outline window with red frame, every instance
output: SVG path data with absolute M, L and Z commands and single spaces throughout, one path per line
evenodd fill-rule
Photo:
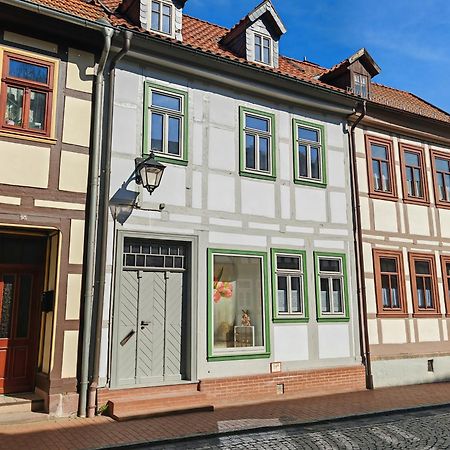
M 420 254 L 410 253 L 410 266 L 412 290 L 415 315 L 439 314 L 439 299 L 437 289 L 437 282 L 435 261 L 433 256 Z
M 1 126 L 3 130 L 15 131 L 47 136 L 50 134 L 51 111 L 53 87 L 53 75 L 54 67 L 52 63 L 11 53 L 5 52 L 3 60 L 2 83 L 0 101 L 1 121 Z

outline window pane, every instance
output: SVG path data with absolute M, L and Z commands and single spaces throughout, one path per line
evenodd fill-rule
M 169 6 L 164 5 L 163 8 L 162 27 L 162 32 L 169 34 L 171 33 L 171 7 Z
M 417 153 L 405 152 L 405 160 L 406 164 L 412 166 L 416 166 L 416 167 L 420 166 L 420 161 L 419 156 Z
M 31 91 L 30 96 L 29 126 L 29 128 L 43 130 L 45 126 L 45 120 L 46 98 L 46 94 L 39 92 Z
M 395 258 L 381 258 L 380 261 L 380 267 L 382 272 L 392 272 L 396 273 L 397 271 L 397 263 Z
M 384 146 L 376 144 L 371 144 L 372 157 L 375 158 L 387 160 L 388 159 L 387 154 L 387 148 Z
M 414 179 L 413 170 L 411 167 L 407 167 L 406 169 L 406 173 L 407 191 L 409 196 L 414 196 Z
M 152 106 L 155 106 L 163 108 L 177 111 L 181 111 L 181 100 L 179 97 L 175 97 L 163 94 L 156 92 L 152 92 Z
M 262 268 L 261 259 L 256 257 L 221 255 L 214 255 L 213 260 L 213 287 L 212 291 L 213 325 L 213 343 L 215 351 L 238 347 L 260 347 L 264 345 L 264 313 L 263 309 Z M 243 325 L 243 317 L 244 311 L 249 317 L 252 327 Z
M 382 291 L 382 299 L 383 307 L 389 308 L 391 307 L 390 292 L 389 276 L 387 275 L 382 275 L 381 277 Z
M 14 298 L 15 278 L 13 275 L 4 275 L 2 283 L 0 285 L 0 295 L 2 295 L 2 298 L 0 314 L 0 338 L 9 338 L 10 334 L 12 311 Z
M 259 138 L 259 154 L 260 162 L 259 160 L 260 166 L 260 170 L 269 172 L 269 139 L 267 138 Z
M 246 134 L 246 168 L 251 169 L 256 169 L 256 160 L 255 156 L 256 150 L 256 138 L 255 136 Z
M 334 312 L 338 313 L 342 313 L 343 311 L 342 290 L 342 284 L 341 279 L 334 279 L 332 280 L 333 288 L 333 308 Z
M 439 173 L 437 177 L 438 188 L 439 192 L 439 199 L 442 200 L 446 200 L 447 198 L 446 188 L 444 180 L 444 175 L 440 173 Z
M 5 115 L 5 122 L 7 125 L 22 126 L 23 112 L 23 102 L 24 90 L 19 88 L 8 86 L 7 89 L 7 101 Z
M 163 115 L 153 113 L 151 117 L 151 150 L 162 152 L 163 150 Z
M 372 167 L 374 179 L 374 189 L 377 190 L 382 190 L 381 181 L 381 174 L 380 165 L 379 161 L 373 160 L 372 163 Z
M 277 288 L 278 286 L 277 294 L 278 308 L 278 312 L 283 313 L 287 313 L 288 311 L 288 305 L 287 282 L 287 277 L 285 276 L 278 276 L 277 281 L 278 279 L 278 283 Z
M 269 44 L 267 45 L 264 45 L 263 52 L 263 62 L 267 64 L 271 63 L 270 62 L 270 48 Z M 266 44 L 266 42 L 264 43 Z
M 290 256 L 277 256 L 277 269 L 294 270 L 300 270 L 300 257 Z
M 398 288 L 398 279 L 397 275 L 392 275 L 391 277 L 390 275 L 391 285 L 391 293 L 392 307 L 395 308 L 400 308 L 400 304 Z
M 155 12 L 152 12 L 151 21 L 151 29 L 154 30 L 159 31 L 159 14 Z
M 450 174 L 446 174 L 445 177 L 445 193 L 446 191 L 445 197 L 447 201 L 450 200 Z
M 440 159 L 441 158 L 436 158 L 435 161 L 436 165 L 436 169 L 439 171 L 449 172 L 450 170 L 450 160 Z
M 250 115 L 246 115 L 246 128 L 248 128 L 266 132 L 269 132 L 269 121 L 270 120 L 257 117 Z
M 319 157 L 320 159 L 319 153 L 319 149 L 317 148 L 311 147 L 311 177 L 316 179 L 320 179 L 320 162 Z
M 416 168 L 413 173 L 414 179 L 414 192 L 416 197 L 423 197 L 423 192 L 421 176 L 420 169 Z
M 178 118 L 169 117 L 169 134 L 168 149 L 168 153 L 172 155 L 180 155 L 180 144 L 181 124 L 181 120 Z
M 20 285 L 18 302 L 16 332 L 16 338 L 24 338 L 28 336 L 28 330 L 30 310 L 32 290 L 32 275 L 21 275 L 20 278 Z
M 415 268 L 416 274 L 431 274 L 430 263 L 427 261 L 415 261 Z
M 417 277 L 416 280 L 417 288 L 418 304 L 419 308 L 425 308 L 425 289 L 424 282 L 422 277 Z
M 322 312 L 331 312 L 330 296 L 329 287 L 329 282 L 328 278 L 320 278 L 320 290 L 321 308 Z
M 447 276 L 449 276 L 450 278 L 450 263 L 447 263 L 446 266 L 446 272 Z
M 152 1 L 152 11 L 159 12 L 160 12 L 160 3 L 157 1 Z
M 17 60 L 11 59 L 9 63 L 9 76 L 16 78 L 19 78 L 35 82 L 42 83 L 47 83 L 48 77 L 48 67 L 45 67 Z
M 261 37 L 257 35 L 255 35 L 255 60 L 258 61 L 262 61 L 262 48 Z
M 392 191 L 391 190 L 390 174 L 388 165 L 386 162 L 382 162 L 381 164 L 382 172 L 382 190 L 386 192 Z
M 299 176 L 303 177 L 307 177 L 308 176 L 307 165 L 307 147 L 303 145 L 299 144 Z
M 302 313 L 301 289 L 301 279 L 298 277 L 292 277 L 291 280 L 291 311 L 294 313 Z
M 434 304 L 432 291 L 432 287 L 431 278 L 427 277 L 425 280 L 425 295 L 426 307 L 429 308 L 434 308 Z
M 304 140 L 306 140 L 314 142 L 319 142 L 319 131 L 317 130 L 313 130 L 308 128 L 298 127 L 298 138 Z
M 339 272 L 341 271 L 341 267 L 340 260 L 338 259 L 325 259 L 321 258 L 319 261 L 319 267 L 321 272 Z

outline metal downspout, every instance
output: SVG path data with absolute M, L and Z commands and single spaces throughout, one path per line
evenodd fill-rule
M 365 368 L 367 389 L 373 389 L 373 380 L 371 366 L 370 346 L 368 332 L 367 308 L 365 283 L 363 249 L 362 241 L 361 218 L 357 163 L 355 137 L 354 133 L 356 128 L 366 114 L 367 109 L 366 101 L 356 104 L 355 113 L 360 106 L 361 112 L 359 116 L 352 125 L 350 119 L 353 114 L 347 118 L 350 126 L 349 135 L 351 183 L 354 242 L 357 277 L 358 306 L 359 318 L 359 331 L 360 337 L 361 355 Z
M 96 318 L 93 369 L 88 399 L 87 414 L 88 417 L 93 417 L 96 412 L 96 392 L 98 386 L 103 315 L 107 244 L 110 185 L 112 142 L 115 75 L 115 68 L 117 64 L 126 54 L 130 49 L 132 34 L 129 30 L 123 32 L 124 39 L 122 49 L 113 57 L 107 71 L 108 89 L 106 94 L 104 111 L 106 111 L 107 117 L 107 127 L 100 178 L 100 193 L 98 219 L 97 242 L 97 259 L 95 275 L 94 305 L 95 311 L 94 318 Z
M 90 157 L 90 168 L 88 192 L 89 198 L 86 232 L 85 257 L 85 271 L 83 304 L 83 318 L 82 341 L 81 364 L 79 388 L 79 405 L 78 414 L 81 418 L 86 416 L 86 410 L 89 370 L 93 298 L 94 288 L 95 248 L 98 197 L 99 187 L 99 167 L 101 148 L 101 143 L 104 85 L 104 70 L 111 46 L 111 42 L 114 31 L 110 28 L 104 27 L 103 32 L 105 41 L 102 53 L 97 70 L 95 84 L 95 94 L 93 130 L 92 129 L 93 138 L 92 149 Z

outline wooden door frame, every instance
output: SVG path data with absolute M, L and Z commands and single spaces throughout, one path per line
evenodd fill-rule
M 114 320 L 119 317 L 119 306 L 121 290 L 121 275 L 123 268 L 123 247 L 125 238 L 163 241 L 169 243 L 173 241 L 185 243 L 190 249 L 189 256 L 187 262 L 186 278 L 188 283 L 186 304 L 188 308 L 188 315 L 189 319 L 185 337 L 189 354 L 186 359 L 187 361 L 186 367 L 187 377 L 189 381 L 193 381 L 197 380 L 197 353 L 198 305 L 196 300 L 198 291 L 197 278 L 194 274 L 198 274 L 198 236 L 154 233 L 137 232 L 122 230 L 117 230 L 114 242 L 115 249 L 113 249 L 114 260 L 113 265 L 111 301 L 113 302 L 109 323 L 110 324 L 111 336 L 108 346 L 109 371 L 108 375 L 110 382 L 110 388 L 114 389 L 125 388 L 118 384 L 117 368 L 118 350 L 119 341 L 118 330 L 120 328 L 115 326 Z

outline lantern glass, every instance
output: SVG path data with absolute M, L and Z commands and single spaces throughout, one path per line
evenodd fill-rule
M 164 172 L 165 166 L 154 159 L 153 153 L 145 160 L 138 160 L 136 161 L 138 173 L 138 184 L 142 184 L 144 188 L 148 190 L 151 193 L 159 186 Z

